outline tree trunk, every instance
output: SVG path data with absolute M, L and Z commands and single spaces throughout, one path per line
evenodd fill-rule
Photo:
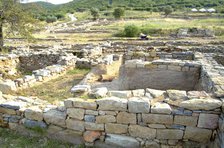
M 3 39 L 3 25 L 1 21 L 0 24 L 0 50 L 1 50 L 4 44 Z

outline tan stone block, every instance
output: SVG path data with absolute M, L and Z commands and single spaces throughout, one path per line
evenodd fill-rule
M 177 139 L 182 139 L 183 137 L 183 132 L 182 130 L 170 129 L 159 129 L 157 130 L 157 134 L 156 138 L 159 139 L 171 139 L 175 140 L 175 139 L 179 140 Z
M 100 124 L 88 122 L 87 123 L 86 121 L 84 125 L 86 130 L 99 131 L 104 131 L 104 124 Z
M 72 119 L 67 119 L 66 122 L 66 126 L 69 130 L 70 129 L 78 131 L 84 131 L 85 130 L 84 127 L 84 123 L 85 122 Z
M 117 119 L 117 123 L 128 124 L 136 124 L 137 123 L 137 119 L 136 114 L 133 113 L 121 112 L 119 114 L 118 112 Z
M 167 125 L 173 124 L 173 117 L 172 115 L 168 115 L 154 114 L 142 114 L 142 118 L 144 123 L 160 124 L 169 124 Z
M 156 129 L 152 129 L 150 128 L 137 125 L 130 125 L 129 128 L 129 132 L 132 137 L 136 137 L 150 139 L 154 139 L 156 136 Z
M 85 111 L 84 109 L 74 108 L 68 108 L 67 111 L 68 116 L 75 119 L 82 120 L 83 120 Z
M 219 116 L 215 114 L 208 114 L 200 113 L 199 117 L 198 126 L 199 127 L 201 128 L 214 129 L 218 127 L 218 122 Z
M 184 136 L 184 139 L 186 139 L 198 142 L 205 143 L 209 142 L 212 134 L 212 130 L 198 128 L 196 127 L 191 127 L 190 126 L 186 127 L 186 128 Z
M 128 132 L 128 125 L 118 124 L 111 123 L 107 123 L 106 125 L 105 123 L 105 127 L 106 133 L 117 134 L 124 134 Z
M 95 131 L 85 131 L 83 135 L 84 140 L 87 142 L 91 143 L 100 138 L 101 134 L 101 132 Z
M 0 113 L 14 115 L 16 115 L 16 111 L 15 110 L 6 108 L 0 107 Z
M 189 126 L 196 126 L 197 124 L 198 117 L 194 116 L 180 116 L 178 115 L 174 117 L 174 124 L 182 125 Z
M 115 116 L 111 115 L 103 115 L 101 116 L 97 116 L 96 119 L 96 123 L 112 123 L 116 122 L 116 120 Z

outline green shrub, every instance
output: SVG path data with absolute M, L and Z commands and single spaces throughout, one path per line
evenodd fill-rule
M 139 27 L 138 27 L 134 25 L 127 25 L 129 26 L 125 26 L 124 31 L 124 36 L 127 37 L 135 37 L 139 35 L 140 34 L 140 30 Z
M 92 17 L 93 15 L 93 20 L 94 20 L 98 19 L 100 15 L 99 14 L 99 10 L 95 8 L 91 8 L 90 10 Z
M 124 9 L 120 8 L 116 8 L 115 10 L 114 8 L 113 16 L 118 19 L 122 17 L 122 15 L 123 17 L 125 12 Z
M 57 21 L 57 17 L 53 16 L 47 16 L 46 21 L 48 23 L 52 23 Z

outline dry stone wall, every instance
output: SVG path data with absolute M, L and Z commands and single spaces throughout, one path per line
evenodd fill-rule
M 16 97 L 12 100 L 7 100 L 3 94 L 4 101 L 1 101 L 0 108 L 0 125 L 18 131 L 23 134 L 30 135 L 35 134 L 28 129 L 38 128 L 44 130 L 45 136 L 77 144 L 84 143 L 89 146 L 94 145 L 98 147 L 145 147 L 149 148 L 153 147 L 174 146 L 184 146 L 193 142 L 191 146 L 196 145 L 211 146 L 213 140 L 218 130 L 219 117 L 222 111 L 223 102 L 217 98 L 213 98 L 203 91 L 188 91 L 170 90 L 164 91 L 158 90 L 149 89 L 145 90 L 121 91 L 113 92 L 109 92 L 107 97 L 96 100 L 87 100 L 76 98 L 70 98 L 64 101 L 64 106 L 53 106 L 41 100 L 22 97 Z

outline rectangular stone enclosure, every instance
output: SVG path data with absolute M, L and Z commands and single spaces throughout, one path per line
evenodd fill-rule
M 198 87 L 200 75 L 200 69 L 199 67 L 189 66 L 171 65 L 173 64 L 168 65 L 162 64 L 164 65 L 159 65 L 156 63 L 152 63 L 144 62 L 142 63 L 127 63 L 123 65 L 120 67 L 119 76 L 119 89 L 122 90 L 128 90 L 141 89 L 150 88 L 162 90 L 172 89 L 183 90 L 197 90 L 199 86 Z

